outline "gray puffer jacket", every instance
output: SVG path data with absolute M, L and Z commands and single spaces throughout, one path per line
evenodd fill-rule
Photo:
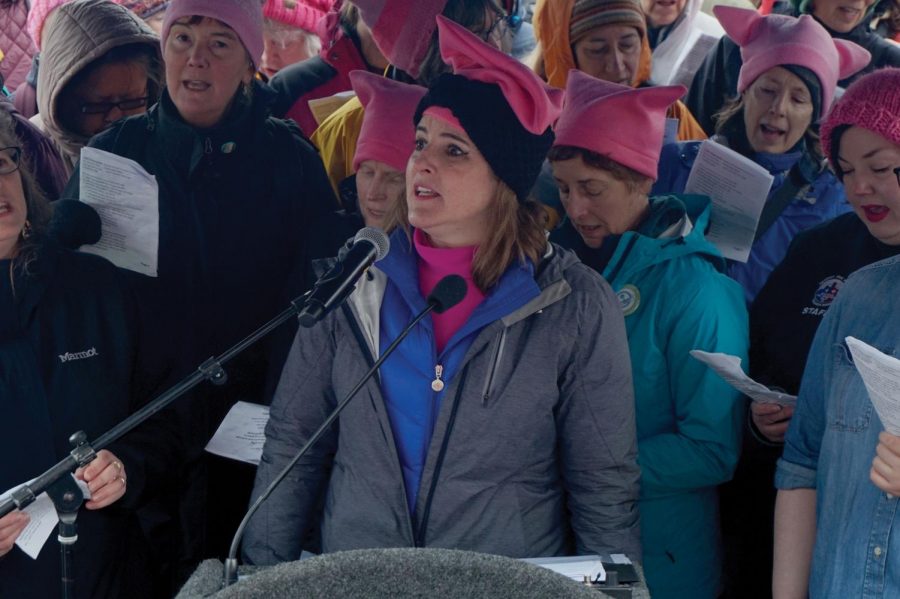
M 472 342 L 456 377 L 450 380 L 436 420 L 421 481 L 415 517 L 409 511 L 394 437 L 377 377 L 366 384 L 332 428 L 286 478 L 251 521 L 244 541 L 244 559 L 253 564 L 270 564 L 298 559 L 308 533 L 320 530 L 322 552 L 378 547 L 443 547 L 518 557 L 620 552 L 639 557 L 638 483 L 632 377 L 622 312 L 608 284 L 569 252 L 553 245 L 535 274 L 541 294 L 519 309 L 484 327 Z M 380 309 L 388 279 L 374 266 L 347 303 L 314 328 L 299 330 L 273 401 L 253 497 L 257 497 L 369 368 L 378 351 Z M 324 491 L 324 512 L 316 518 Z

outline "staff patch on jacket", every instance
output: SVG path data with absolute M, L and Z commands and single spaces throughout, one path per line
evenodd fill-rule
M 802 309 L 801 315 L 818 316 L 823 316 L 836 297 L 844 282 L 845 278 L 839 275 L 831 275 L 819 282 L 811 301 L 812 306 L 807 306 Z

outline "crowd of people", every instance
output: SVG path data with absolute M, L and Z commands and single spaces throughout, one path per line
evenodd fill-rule
M 27 482 L 67 455 L 73 431 L 95 438 L 252 332 L 308 290 L 362 226 L 384 230 L 391 250 L 362 276 L 345 302 L 310 329 L 287 323 L 228 363 L 225 384 L 198 386 L 73 473 L 91 492 L 80 512 L 75 574 L 77 598 L 171 597 L 203 558 L 223 557 L 245 512 L 421 309 L 440 281 L 455 274 L 467 283 L 459 302 L 420 321 L 250 521 L 241 547 L 244 564 L 271 565 L 314 553 L 385 547 L 436 547 L 524 557 L 623 553 L 640 564 L 653 598 L 900 597 L 900 439 L 881 423 L 845 339 L 850 336 L 900 358 L 900 257 L 900 67 L 896 2 L 837 0 L 713 4 L 686 0 L 0 0 L 0 453 L 0 494 Z M 152 175 L 159 186 L 155 273 L 140 273 L 92 254 L 107 227 L 83 198 L 89 150 L 128 158 Z M 772 178 L 743 261 L 726 252 L 712 232 L 726 219 L 716 201 L 689 184 L 705 148 L 723 148 Z M 31 518 L 18 509 L 0 518 L 0 598 L 59 597 L 60 552 L 47 545 L 33 559 L 17 545 Z M 271 406 L 259 466 L 212 456 L 204 447 L 237 401 Z M 749 399 L 694 356 L 694 350 L 736 357 L 756 381 L 798 399 L 769 404 Z M 697 43 L 708 54 L 702 61 L 688 58 Z

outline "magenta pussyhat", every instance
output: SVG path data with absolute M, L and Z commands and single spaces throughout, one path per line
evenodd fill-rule
M 172 24 L 177 20 L 187 16 L 200 16 L 212 18 L 220 21 L 235 31 L 243 45 L 248 52 L 255 68 L 260 64 L 264 48 L 262 24 L 263 24 L 262 7 L 260 0 L 172 0 L 166 13 L 161 34 L 161 43 L 164 48 Z
M 353 162 L 354 171 L 358 170 L 361 163 L 367 160 L 375 160 L 386 164 L 399 171 L 404 172 L 409 158 L 413 151 L 415 143 L 415 129 L 413 118 L 417 105 L 426 92 L 426 88 L 395 81 L 382 76 L 360 70 L 350 72 L 351 83 L 365 109 L 364 117 Z
M 856 126 L 869 130 L 900 146 L 900 68 L 885 68 L 867 74 L 850 85 L 844 94 L 835 104 L 833 109 L 822 124 L 820 129 L 822 146 L 833 167 L 837 168 L 837 156 L 834 155 L 835 148 L 833 137 L 835 129 L 843 125 Z
M 327 13 L 329 9 L 328 3 L 294 0 L 266 0 L 263 10 L 263 17 L 301 29 L 310 33 L 316 33 L 317 24 Z
M 773 14 L 762 16 L 755 10 L 720 5 L 713 8 L 713 12 L 731 39 L 740 46 L 743 64 L 740 70 L 737 88 L 738 93 L 743 92 L 762 74 L 772 68 L 785 65 L 797 65 L 811 70 L 820 81 L 822 93 L 821 114 L 827 114 L 838 82 L 861 70 L 870 62 L 871 56 L 869 52 L 853 42 L 832 38 L 825 28 L 809 15 L 803 15 L 798 18 Z
M 436 26 L 435 19 L 442 12 L 448 0 L 353 0 L 353 4 L 357 7 L 361 18 L 370 29 L 378 47 L 391 64 L 404 71 L 414 78 L 418 78 L 420 67 L 424 59 Z
M 659 158 L 663 143 L 667 110 L 687 90 L 682 85 L 673 86 L 634 88 L 594 78 L 574 68 L 569 72 L 563 109 L 555 128 L 556 138 L 554 146 L 571 146 L 595 152 L 652 179 L 657 180 Z

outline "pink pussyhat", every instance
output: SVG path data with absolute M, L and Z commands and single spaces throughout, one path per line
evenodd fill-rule
M 361 18 L 370 29 L 377 46 L 392 65 L 404 71 L 414 78 L 418 78 L 420 67 L 424 59 L 436 26 L 435 19 L 444 10 L 447 0 L 353 0 L 353 4 L 357 7 Z
M 797 65 L 811 70 L 820 81 L 822 93 L 821 115 L 827 114 L 831 104 L 838 81 L 847 78 L 868 65 L 871 59 L 870 53 L 855 43 L 831 37 L 827 30 L 809 15 L 803 15 L 798 18 L 782 15 L 762 15 L 754 10 L 721 5 L 714 7 L 713 11 L 728 35 L 740 47 L 743 62 L 738 79 L 737 92 L 742 93 L 761 75 L 772 68 L 785 65 Z
M 659 158 L 662 147 L 668 107 L 687 91 L 683 86 L 633 88 L 601 80 L 574 69 L 569 72 L 564 106 L 555 128 L 556 137 L 554 146 L 570 146 L 585 149 L 606 157 L 652 179 L 657 180 Z
M 218 20 L 232 29 L 237 35 L 256 68 L 260 64 L 264 48 L 262 25 L 262 3 L 258 0 L 172 0 L 163 23 L 160 41 L 164 51 L 169 32 L 174 22 L 186 16 L 201 16 Z
M 298 28 L 310 33 L 316 33 L 318 22 L 328 13 L 329 5 L 322 6 L 321 2 L 315 4 L 309 1 L 293 0 L 266 0 L 263 9 L 263 17 Z
M 364 117 L 353 162 L 354 171 L 358 170 L 361 163 L 367 160 L 373 160 L 384 163 L 398 171 L 405 172 L 407 162 L 414 149 L 415 141 L 415 127 L 412 119 L 418 104 L 427 91 L 424 87 L 402 83 L 379 75 L 360 70 L 350 72 L 351 83 L 365 109 Z

